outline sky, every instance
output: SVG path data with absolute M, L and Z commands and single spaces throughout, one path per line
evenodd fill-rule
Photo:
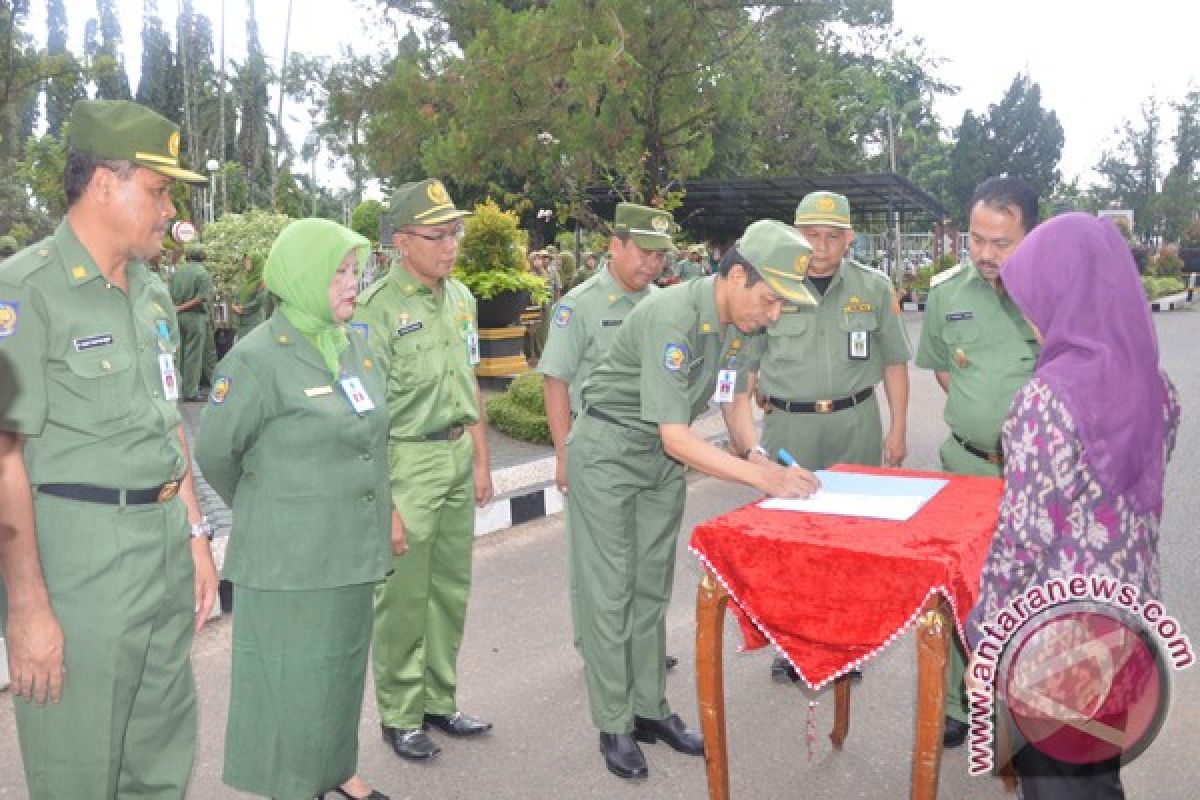
M 923 38 L 927 53 L 946 60 L 936 74 L 961 89 L 957 96 L 940 98 L 934 106 L 944 126 L 957 126 L 965 109 L 981 113 L 1000 99 L 1016 74 L 1026 71 L 1041 88 L 1043 106 L 1056 112 L 1066 134 L 1061 169 L 1065 179 L 1079 178 L 1085 187 L 1096 177 L 1091 171 L 1105 148 L 1113 149 L 1121 138 L 1114 131 L 1128 118 L 1140 123 L 1141 104 L 1152 95 L 1161 100 L 1165 167 L 1174 162 L 1169 143 L 1176 121 L 1168 103 L 1181 100 L 1190 88 L 1200 89 L 1200 4 L 1185 0 L 1141 0 L 1130 4 L 1089 0 L 1013 0 L 985 3 L 974 0 L 893 0 L 895 24 L 909 36 Z M 376 50 L 389 32 L 380 28 L 365 29 L 367 16 L 354 0 L 294 0 L 289 50 L 335 56 L 344 43 L 361 52 Z M 260 39 L 270 63 L 277 68 L 282 56 L 287 0 L 256 0 Z M 140 72 L 141 0 L 116 0 L 124 37 L 126 64 L 135 85 Z M 238 61 L 244 56 L 245 0 L 224 0 L 227 56 Z M 93 0 L 66 0 L 71 48 L 82 50 L 83 24 L 96 13 Z M 299 120 L 288 125 L 294 139 L 302 140 L 308 129 L 307 115 L 297 106 L 284 111 Z M 192 0 L 195 8 L 219 25 L 222 0 Z M 317 176 L 324 182 L 349 185 L 341 171 L 319 163 Z M 177 0 L 158 0 L 165 27 L 173 33 Z M 44 31 L 44 4 L 34 2 L 31 17 L 34 31 Z

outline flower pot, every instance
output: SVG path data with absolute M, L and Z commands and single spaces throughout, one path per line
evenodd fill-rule
M 492 298 L 477 300 L 478 324 L 480 328 L 502 328 L 511 326 L 516 324 L 522 311 L 529 305 L 531 295 L 529 291 L 503 291 Z

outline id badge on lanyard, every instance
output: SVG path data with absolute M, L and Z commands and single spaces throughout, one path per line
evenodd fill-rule
M 481 360 L 479 336 L 477 332 L 468 320 L 464 324 L 464 336 L 467 346 L 469 362 L 470 366 L 476 366 L 480 364 Z
M 162 386 L 165 400 L 176 401 L 180 398 L 178 377 L 172 354 L 168 352 L 160 352 L 158 359 Z
M 356 413 L 361 414 L 374 410 L 375 406 L 373 402 L 363 386 L 360 378 L 344 374 L 338 381 L 340 387 L 351 406 Z

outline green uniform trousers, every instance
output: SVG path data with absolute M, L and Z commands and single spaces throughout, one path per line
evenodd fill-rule
M 393 502 L 404 520 L 408 551 L 393 559 L 393 571 L 375 591 L 375 633 L 372 657 L 377 701 L 382 725 L 400 728 L 420 727 L 425 713 L 446 714 L 456 711 L 456 660 L 462 638 L 471 579 L 475 508 L 474 498 L 473 443 L 466 433 L 456 441 L 392 442 L 390 448 Z
M 780 448 L 786 449 L 799 465 L 808 469 L 824 469 L 838 463 L 878 466 L 882 463 L 882 429 L 876 392 L 864 402 L 853 407 L 830 413 L 792 413 L 769 406 L 770 412 L 764 415 L 763 428 L 763 444 L 774 456 Z
M 194 620 L 194 569 L 182 501 L 124 507 L 79 502 L 46 495 L 34 496 L 39 553 L 50 600 L 65 637 L 65 679 L 62 703 L 41 705 L 15 700 L 15 713 L 30 800 L 110 800 L 114 798 L 183 798 L 193 763 L 196 734 L 196 701 L 190 659 Z
M 592 721 L 602 733 L 630 733 L 635 716 L 661 720 L 671 714 L 665 695 L 665 616 L 673 585 L 676 543 L 686 496 L 683 466 L 665 455 L 660 439 L 581 414 L 568 441 L 568 477 L 571 501 L 567 504 L 570 556 L 574 563 L 581 637 Z
M 946 715 L 961 722 L 968 722 L 968 701 L 964 684 L 967 656 L 965 649 L 957 637 L 953 637 L 947 662 L 946 681 Z M 1002 477 L 1003 473 L 1002 467 L 991 463 L 967 451 L 953 437 L 949 437 L 943 444 L 939 452 L 943 470 L 953 474 Z
M 205 353 L 205 341 L 208 337 L 208 318 L 206 314 L 194 312 L 184 312 L 178 315 L 181 338 L 181 349 L 178 367 L 181 398 L 185 399 L 195 396 L 198 392 L 202 375 Z
M 308 800 L 344 783 L 357 771 L 358 733 L 372 623 L 372 583 L 327 589 L 261 591 L 235 585 L 236 606 L 232 637 L 232 672 L 222 780 L 231 787 L 278 800 Z

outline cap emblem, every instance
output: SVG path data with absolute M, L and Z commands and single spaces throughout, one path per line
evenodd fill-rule
M 178 158 L 180 150 L 180 135 L 178 131 L 172 132 L 167 141 L 167 152 L 174 158 Z
M 441 205 L 451 203 L 450 198 L 443 184 L 439 181 L 432 181 L 427 188 L 427 196 L 433 204 Z
M 651 226 L 657 233 L 666 233 L 670 227 L 670 223 L 665 216 L 656 216 L 651 219 Z

